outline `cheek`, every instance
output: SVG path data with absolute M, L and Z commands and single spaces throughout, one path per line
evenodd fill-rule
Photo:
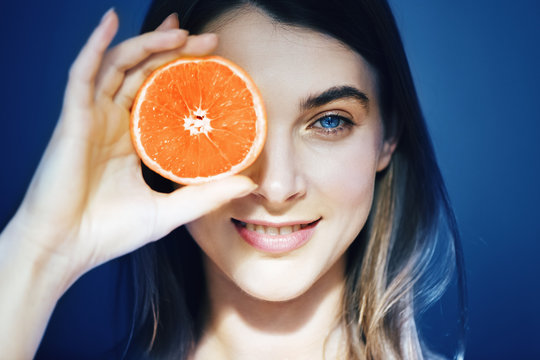
M 222 246 L 229 246 L 226 243 L 228 238 L 227 233 L 227 228 L 228 222 L 225 221 L 223 216 L 219 216 L 220 212 L 214 212 L 204 216 L 186 225 L 188 231 L 192 237 L 202 250 L 212 258 L 223 251 Z
M 209 236 L 212 228 L 209 225 L 210 221 L 208 214 L 206 217 L 202 217 L 190 223 L 186 224 L 186 228 L 190 234 L 193 239 L 198 245 L 205 253 L 212 253 L 216 251 L 213 248 L 213 242 L 206 240 L 210 238 Z
M 323 239 L 333 239 L 328 246 L 322 245 L 318 262 L 328 267 L 343 254 L 364 227 L 372 206 L 376 173 L 377 155 L 376 146 L 366 146 L 366 143 L 357 142 L 345 147 L 329 151 L 324 155 L 311 160 L 309 180 L 317 203 L 323 205 L 321 211 L 325 221 Z
M 230 221 L 232 215 L 230 206 L 226 205 L 217 210 L 198 219 L 186 225 L 188 231 L 194 240 L 202 250 L 214 263 L 226 273 L 230 273 L 230 269 L 234 268 L 238 264 L 244 262 L 249 255 L 246 247 L 241 245 L 241 243 L 234 227 Z
M 344 211 L 349 212 L 353 208 L 362 207 L 360 208 L 370 207 L 376 173 L 377 157 L 376 145 L 359 141 L 355 141 L 339 147 L 334 147 L 323 152 L 317 152 L 316 157 L 309 154 L 305 155 L 303 162 L 305 166 L 304 174 L 308 178 L 308 182 L 315 188 L 317 193 L 326 198 L 320 200 L 332 205 L 334 211 Z

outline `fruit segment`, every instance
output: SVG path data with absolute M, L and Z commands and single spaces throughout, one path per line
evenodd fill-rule
M 156 70 L 145 82 L 138 93 L 133 106 L 131 122 L 131 131 L 134 147 L 145 164 L 154 171 L 178 183 L 187 184 L 203 182 L 230 175 L 241 171 L 253 163 L 263 147 L 266 134 L 266 121 L 263 103 L 255 84 L 241 68 L 227 60 L 217 57 L 178 59 Z

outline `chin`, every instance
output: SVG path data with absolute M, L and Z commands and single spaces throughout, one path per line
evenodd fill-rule
M 260 259 L 258 265 L 250 264 L 246 264 L 237 268 L 230 277 L 233 283 L 244 292 L 257 299 L 272 302 L 281 302 L 293 300 L 301 296 L 310 290 L 324 271 L 324 269 L 310 269 L 308 264 L 300 264 L 282 259 L 266 259 L 262 261 Z
M 316 295 L 318 289 L 331 287 L 342 282 L 344 274 L 344 260 L 343 255 L 350 243 L 346 241 L 330 242 L 326 240 L 329 236 L 320 228 L 320 234 L 298 248 L 287 252 L 273 253 L 258 249 L 241 239 L 230 220 L 223 226 L 208 226 L 199 220 L 188 225 L 188 230 L 205 255 L 205 268 L 209 289 L 215 289 L 222 295 L 228 293 L 232 297 L 245 295 L 258 300 L 270 302 L 286 302 L 299 298 L 309 293 Z M 350 238 L 345 233 L 341 238 Z M 306 231 L 310 230 L 307 225 Z
M 293 300 L 301 296 L 308 291 L 312 284 L 301 284 L 298 286 L 294 286 L 297 284 L 281 284 L 279 283 L 265 284 L 261 282 L 247 282 L 243 283 L 236 283 L 242 291 L 259 300 L 271 302 L 284 302 Z

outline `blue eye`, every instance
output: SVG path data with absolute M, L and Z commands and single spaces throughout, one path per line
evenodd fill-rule
M 321 127 L 325 128 L 326 129 L 333 129 L 338 127 L 343 121 L 341 117 L 334 115 L 327 115 L 317 121 L 321 122 L 320 123 Z
M 316 134 L 326 139 L 338 139 L 349 134 L 352 130 L 355 124 L 352 120 L 347 117 L 341 115 L 330 113 L 326 113 L 317 118 L 309 127 Z

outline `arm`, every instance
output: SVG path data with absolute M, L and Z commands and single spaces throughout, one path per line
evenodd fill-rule
M 183 187 L 170 194 L 155 193 L 145 184 L 141 173 L 140 162 L 132 147 L 129 132 L 129 109 L 138 88 L 148 74 L 163 63 L 183 55 L 197 56 L 210 53 L 218 43 L 213 35 L 189 36 L 186 31 L 178 29 L 178 22 L 175 16 L 168 17 L 155 31 L 128 40 L 106 51 L 118 28 L 118 18 L 112 10 L 106 14 L 81 51 L 70 70 L 61 116 L 48 146 L 19 209 L 0 236 L 0 346 L 3 356 L 15 359 L 31 358 L 36 351 L 56 302 L 75 280 L 87 271 L 107 261 L 130 252 L 152 241 L 156 241 L 177 227 L 191 221 L 230 200 L 250 193 L 256 187 L 248 178 L 237 176 L 207 184 Z
M 39 345 L 40 341 L 57 301 L 74 280 L 63 270 L 67 268 L 64 260 L 60 257 L 49 256 L 36 248 L 28 241 L 22 238 L 22 232 L 18 231 L 17 219 L 14 217 L 0 236 L 0 317 L 2 321 L 0 325 L 0 345 L 4 354 L 15 359 L 28 359 L 32 358 Z

